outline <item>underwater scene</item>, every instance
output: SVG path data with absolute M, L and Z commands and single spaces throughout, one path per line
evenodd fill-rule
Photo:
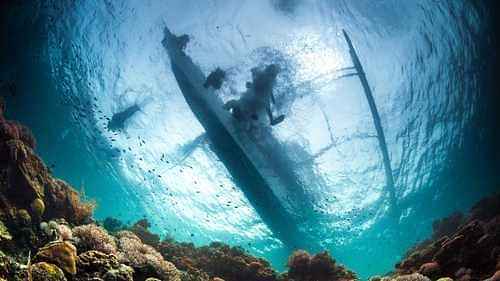
M 0 280 L 99 281 L 333 281 L 337 280 L 408 281 L 500 281 L 500 154 L 499 27 L 497 13 L 500 3 L 490 0 L 30 0 L 0 0 Z

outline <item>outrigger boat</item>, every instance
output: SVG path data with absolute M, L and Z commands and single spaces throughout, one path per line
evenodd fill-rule
M 172 70 L 181 91 L 187 103 L 203 127 L 215 153 L 224 164 L 242 191 L 269 229 L 289 248 L 320 249 L 316 244 L 305 244 L 304 233 L 299 230 L 299 225 L 312 216 L 314 205 L 304 188 L 305 184 L 294 170 L 293 161 L 284 150 L 282 144 L 273 135 L 270 126 L 260 128 L 258 136 L 244 124 L 233 117 L 231 113 L 225 109 L 223 100 L 215 93 L 213 89 L 204 87 L 206 77 L 201 70 L 184 51 L 186 41 L 185 36 L 179 37 L 171 33 L 166 26 L 162 43 L 169 55 Z M 345 37 L 349 47 L 354 66 L 349 68 L 357 72 L 345 76 L 359 75 L 365 91 L 369 89 L 364 72 L 348 36 L 344 31 Z M 295 213 L 286 202 L 289 194 L 302 201 L 302 205 L 298 210 L 300 214 Z M 384 163 L 386 163 L 387 149 L 383 149 Z M 376 122 L 377 132 L 381 132 L 380 122 Z M 374 103 L 370 102 L 370 108 L 374 109 Z M 366 94 L 373 100 L 370 92 Z M 385 138 L 383 142 L 385 148 Z
M 237 120 L 232 115 L 228 110 L 224 109 L 224 103 L 212 88 L 204 88 L 206 78 L 201 70 L 183 50 L 183 44 L 179 44 L 178 37 L 165 28 L 165 37 L 162 42 L 170 57 L 171 67 L 180 89 L 187 103 L 205 130 L 214 151 L 224 164 L 242 191 L 269 229 L 289 248 L 312 248 L 304 243 L 305 239 L 298 226 L 300 222 L 299 216 L 295 215 L 284 199 L 287 193 L 297 193 L 298 198 L 306 198 L 299 178 L 290 166 L 291 159 L 279 151 L 281 146 L 279 142 L 271 133 L 270 128 L 262 128 L 258 138 Z M 301 213 L 305 208 L 301 208 Z

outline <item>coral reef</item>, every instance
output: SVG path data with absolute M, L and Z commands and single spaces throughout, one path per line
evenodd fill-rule
M 196 276 L 197 279 L 184 279 L 187 280 L 216 280 L 216 278 L 228 281 L 238 281 L 242 280 L 255 281 L 273 281 L 277 280 L 288 281 L 316 281 L 339 280 L 357 280 L 356 275 L 342 266 L 336 264 L 327 252 L 320 253 L 312 256 L 303 251 L 297 251 L 291 256 L 288 264 L 289 272 L 284 274 L 279 274 L 272 269 L 267 261 L 252 256 L 246 253 L 242 248 L 229 246 L 224 244 L 215 242 L 207 246 L 197 248 L 192 243 L 177 243 L 170 238 L 161 242 L 159 246 L 160 251 L 166 259 L 172 261 L 176 267 L 190 274 L 190 276 Z
M 213 243 L 208 246 L 196 248 L 192 243 L 177 243 L 170 239 L 164 241 L 159 245 L 159 249 L 163 256 L 174 263 L 176 267 L 200 278 L 195 280 L 207 280 L 206 276 L 213 278 L 217 277 L 227 281 L 247 280 L 250 281 L 267 281 L 278 280 L 278 274 L 272 269 L 267 261 L 253 257 L 246 253 L 240 247 L 233 247 L 220 243 Z
M 81 200 L 78 192 L 65 182 L 52 176 L 50 171 L 34 152 L 35 140 L 29 129 L 16 122 L 7 120 L 3 115 L 4 103 L 0 99 L 0 280 L 51 280 L 55 281 L 68 280 L 80 281 L 97 280 L 113 280 L 117 281 L 144 280 L 150 277 L 158 277 L 164 280 L 180 280 L 180 274 L 174 265 L 164 260 L 162 256 L 150 246 L 146 245 L 135 235 L 133 243 L 128 244 L 110 235 L 102 228 L 94 224 L 92 215 L 95 204 Z M 150 241 L 160 240 L 147 231 L 148 224 L 143 221 L 135 225 L 134 230 Z M 152 274 L 140 277 L 143 272 Z M 118 251 L 117 241 L 120 241 L 120 251 Z
M 431 238 L 410 249 L 404 260 L 396 264 L 395 276 L 414 273 L 419 273 L 435 280 L 442 278 L 451 278 L 462 281 L 494 279 L 500 276 L 500 232 L 500 194 L 483 199 L 474 205 L 467 216 L 455 213 L 448 217 L 437 221 L 433 224 L 433 233 Z
M 22 280 L 77 281 L 134 281 L 310 281 L 357 280 L 356 275 L 335 261 L 326 251 L 312 255 L 304 251 L 295 251 L 288 260 L 288 272 L 278 274 L 266 260 L 254 257 L 239 247 L 233 247 L 217 242 L 207 246 L 197 247 L 190 243 L 180 243 L 170 239 L 160 240 L 159 236 L 151 232 L 149 222 L 144 219 L 128 226 L 113 218 L 104 219 L 101 226 L 95 224 L 92 215 L 95 204 L 81 200 L 78 192 L 65 182 L 52 176 L 49 170 L 33 150 L 36 143 L 29 129 L 17 123 L 3 118 L 4 105 L 0 99 L 0 280 L 18 281 Z M 370 280 L 423 281 L 433 280 L 444 281 L 455 280 L 462 281 L 477 280 L 500 281 L 500 195 L 484 199 L 474 206 L 468 215 L 458 213 L 434 223 L 432 237 L 411 249 L 403 261 L 397 264 L 393 275 L 386 277 L 375 277 Z

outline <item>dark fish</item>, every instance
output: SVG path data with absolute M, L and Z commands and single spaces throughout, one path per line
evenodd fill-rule
M 111 119 L 108 123 L 108 130 L 113 131 L 120 131 L 124 129 L 125 127 L 125 122 L 129 119 L 136 113 L 141 110 L 139 106 L 135 104 L 122 111 L 114 114 Z

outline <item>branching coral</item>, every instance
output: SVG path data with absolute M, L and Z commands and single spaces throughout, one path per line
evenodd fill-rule
M 140 238 L 130 231 L 122 231 L 117 233 L 119 249 L 118 257 L 120 262 L 124 263 L 136 269 L 136 274 L 140 274 L 144 277 L 157 277 L 166 281 L 180 281 L 180 274 L 172 263 L 165 261 L 160 253 L 158 252 L 152 247 L 143 243 Z M 150 274 L 154 274 L 154 276 L 147 276 Z
M 114 237 L 110 236 L 104 229 L 98 226 L 93 224 L 89 224 L 73 228 L 73 235 L 76 241 L 76 245 L 81 252 L 92 250 L 96 250 L 108 254 L 117 254 L 117 246 Z

